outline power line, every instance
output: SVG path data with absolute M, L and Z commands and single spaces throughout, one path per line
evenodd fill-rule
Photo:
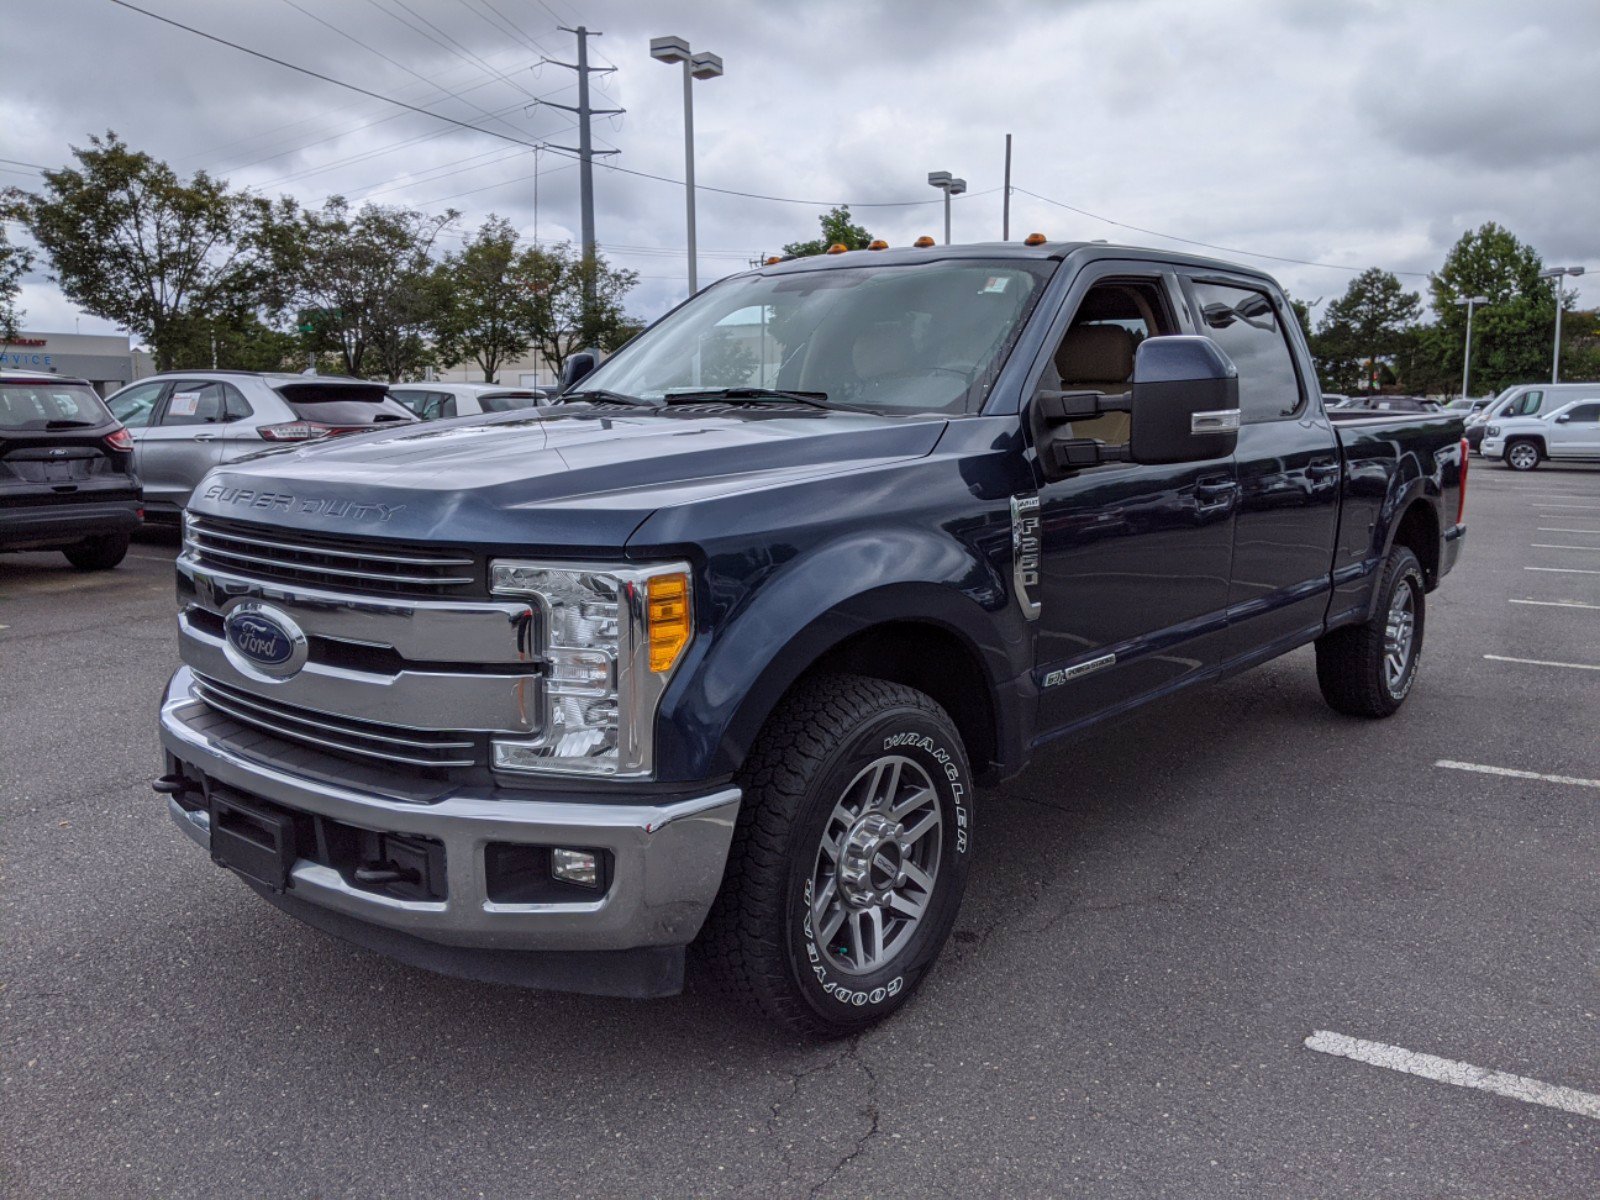
M 1174 235 L 1118 221 L 1013 185 L 1013 191 L 1027 195 L 1035 199 L 1116 227 L 1128 229 L 1143 234 L 1228 253 L 1300 265 L 1359 273 L 1367 268 L 1301 259 L 1247 250 Z M 1429 276 L 1427 272 L 1402 271 L 1391 274 L 1425 278 Z
M 322 81 L 482 135 L 499 138 L 530 148 L 544 148 L 538 143 L 490 129 L 385 95 L 367 88 L 282 59 L 140 7 L 129 0 L 109 0 L 113 4 L 251 56 Z M 860 209 L 871 208 L 910 208 L 942 203 L 942 199 L 895 201 L 857 201 L 784 197 L 696 183 L 697 190 L 742 198 L 815 207 L 840 206 Z M 684 187 L 683 180 L 610 164 L 599 164 L 606 170 Z M 577 159 L 575 155 L 549 148 L 548 152 L 560 157 Z

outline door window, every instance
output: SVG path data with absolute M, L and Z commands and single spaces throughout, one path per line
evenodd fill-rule
M 108 403 L 111 413 L 128 429 L 144 428 L 149 425 L 154 409 L 166 385 L 165 381 L 134 385 L 118 393 Z
M 228 405 L 223 384 L 213 382 L 187 381 L 174 384 L 165 406 L 160 422 L 163 427 L 213 424 L 222 421 Z
M 1594 424 L 1600 421 L 1600 402 L 1576 405 L 1565 414 L 1569 424 Z
M 1135 352 L 1144 339 L 1178 332 L 1157 279 L 1110 279 L 1096 284 L 1085 294 L 1052 358 L 1062 391 L 1096 391 L 1116 396 L 1130 391 Z M 1110 413 L 1088 420 L 1073 421 L 1070 435 L 1117 444 L 1127 442 L 1130 418 L 1128 413 Z
M 245 419 L 254 415 L 253 410 L 243 395 L 234 386 L 227 384 L 221 384 L 224 394 L 224 421 L 231 422 Z
M 1238 368 L 1241 421 L 1262 422 L 1293 416 L 1300 409 L 1302 398 L 1299 379 L 1290 348 L 1272 301 L 1266 293 L 1252 289 L 1212 283 L 1195 282 L 1192 287 L 1199 312 L 1201 331 L 1217 343 Z
M 1502 415 L 1508 417 L 1515 417 L 1536 414 L 1540 408 L 1544 393 L 1540 390 L 1534 390 L 1523 393 L 1509 403 L 1505 411 Z

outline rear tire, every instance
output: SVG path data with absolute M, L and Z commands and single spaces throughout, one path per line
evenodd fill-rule
M 721 888 L 698 946 L 723 984 L 756 1011 L 797 1033 L 831 1038 L 855 1033 L 888 1016 L 908 1001 L 945 943 L 963 896 L 971 847 L 972 776 L 959 734 L 946 712 L 927 695 L 899 684 L 860 676 L 832 674 L 801 683 L 770 717 L 740 773 L 743 799 Z
M 85 571 L 96 571 L 113 569 L 124 559 L 130 544 L 130 533 L 118 533 L 101 535 L 89 538 L 78 544 L 64 549 L 63 554 L 74 568 Z
M 1505 447 L 1505 461 L 1507 466 L 1514 471 L 1524 472 L 1536 469 L 1542 459 L 1542 454 L 1537 443 L 1531 440 L 1522 439 L 1512 441 Z
M 1360 625 L 1342 628 L 1326 634 L 1315 643 L 1318 682 L 1325 700 L 1335 710 L 1349 715 L 1373 718 L 1388 717 L 1400 708 L 1414 683 L 1420 663 L 1425 624 L 1425 580 L 1419 560 L 1409 548 L 1397 546 L 1392 549 L 1379 579 L 1379 597 L 1372 617 Z

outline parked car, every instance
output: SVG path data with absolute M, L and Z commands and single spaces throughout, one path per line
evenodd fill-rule
M 1351 398 L 1346 394 L 1330 393 L 1322 392 L 1323 405 L 1325 409 L 1341 407 L 1348 403 Z
M 1470 449 L 1480 452 L 1489 424 L 1498 418 L 1534 417 L 1545 414 L 1570 401 L 1600 397 L 1600 383 L 1582 383 L 1514 385 L 1503 390 L 1492 403 L 1467 419 L 1466 430 Z
M 1483 410 L 1493 403 L 1495 397 L 1491 396 L 1484 397 L 1459 397 L 1452 400 L 1446 407 L 1452 411 L 1460 413 L 1464 416 L 1469 416 Z
M 535 407 L 547 403 L 553 392 L 535 388 L 512 387 L 483 383 L 450 383 L 427 382 L 423 383 L 390 386 L 390 396 L 420 418 L 427 420 L 502 412 Z
M 133 467 L 133 441 L 87 380 L 0 369 L 0 551 L 60 550 L 72 565 L 83 570 L 113 569 L 127 553 L 130 535 L 141 519 L 140 487 Z
M 106 400 L 111 411 L 129 430 L 134 442 L 134 465 L 145 487 L 146 518 L 154 522 L 176 522 L 200 479 L 210 469 L 274 446 L 416 422 L 417 417 L 387 396 L 387 384 L 340 377 L 221 370 L 174 372 L 146 378 L 120 390 Z
M 1460 418 L 1448 413 L 1324 413 L 1309 352 L 1286 296 L 1266 274 L 1213 260 L 1098 243 L 1011 244 L 842 252 L 771 264 L 712 284 L 593 369 L 593 355 L 574 355 L 561 399 L 533 423 L 514 414 L 312 445 L 212 471 L 191 502 L 178 569 L 180 655 L 159 713 L 169 814 L 184 833 L 273 904 L 317 926 L 422 967 L 483 979 L 637 997 L 676 992 L 693 938 L 730 989 L 785 1026 L 825 1037 L 862 1029 L 911 996 L 954 926 L 984 805 L 975 788 L 1018 774 L 1042 745 L 1313 642 L 1322 694 L 1338 712 L 1380 718 L 1400 709 L 1417 678 L 1429 597 L 1461 552 L 1466 471 Z
M 1569 402 L 1541 416 L 1498 417 L 1486 428 L 1481 451 L 1486 460 L 1503 460 L 1512 470 L 1531 471 L 1546 459 L 1582 461 L 1600 459 L 1600 388 L 1593 388 L 1594 398 Z

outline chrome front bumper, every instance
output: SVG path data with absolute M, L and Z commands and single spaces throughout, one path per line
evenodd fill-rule
M 596 802 L 484 787 L 456 789 L 429 803 L 400 799 L 365 786 L 335 784 L 297 774 L 206 729 L 210 712 L 193 694 L 191 670 L 181 667 L 170 680 L 160 711 L 160 737 L 167 752 L 208 779 L 286 809 L 321 815 L 359 828 L 440 840 L 445 846 L 446 898 L 441 901 L 399 900 L 354 886 L 337 869 L 301 859 L 292 866 L 287 897 L 359 921 L 443 946 L 516 951 L 613 951 L 686 945 L 698 931 L 720 884 L 740 801 L 740 789 L 730 786 L 695 798 L 661 803 Z M 490 842 L 604 848 L 614 856 L 610 890 L 592 902 L 498 903 L 488 899 L 484 848 Z M 202 848 L 210 844 L 209 815 L 169 801 L 170 816 Z

